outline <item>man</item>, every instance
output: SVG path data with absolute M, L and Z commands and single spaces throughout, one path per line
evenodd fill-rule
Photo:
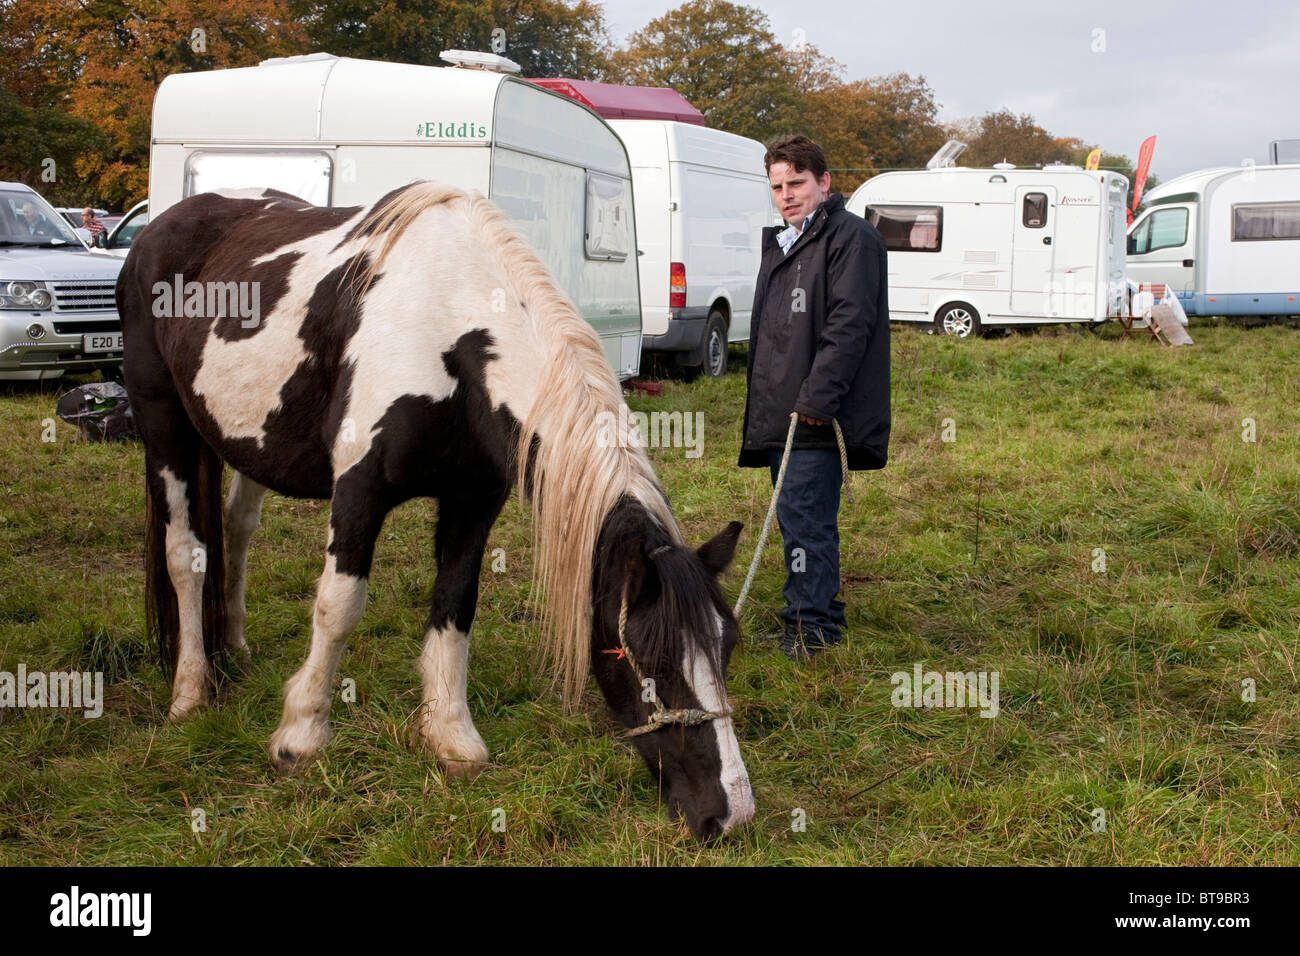
M 845 623 L 844 604 L 839 599 L 839 542 L 837 518 L 843 474 L 832 420 L 842 428 L 850 470 L 878 469 L 885 466 L 890 426 L 890 365 L 885 242 L 871 224 L 845 210 L 841 194 L 830 194 L 830 177 L 823 151 L 807 136 L 795 135 L 771 144 L 765 158 L 773 199 L 788 227 L 764 229 L 749 341 L 746 406 L 740 467 L 769 467 L 774 486 L 793 412 L 798 418 L 792 450 L 777 508 L 788 574 L 783 590 L 782 631 L 773 635 L 781 651 L 794 661 L 804 661 L 841 641 Z
M 45 219 L 32 201 L 25 201 L 20 210 L 22 221 L 21 225 L 25 226 L 30 238 L 52 238 L 53 233 Z
M 102 246 L 107 233 L 106 227 L 94 216 L 94 210 L 90 207 L 84 207 L 81 212 L 81 219 L 82 225 L 90 234 L 89 244 L 93 246 Z

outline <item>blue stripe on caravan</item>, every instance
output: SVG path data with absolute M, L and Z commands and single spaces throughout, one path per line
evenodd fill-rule
M 1180 293 L 1185 311 L 1190 315 L 1300 315 L 1300 291 L 1279 293 L 1244 293 L 1232 294 Z M 1189 303 L 1189 297 L 1195 301 Z

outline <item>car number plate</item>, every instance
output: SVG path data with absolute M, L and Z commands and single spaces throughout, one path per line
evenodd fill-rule
M 83 351 L 88 353 L 93 352 L 111 352 L 123 350 L 123 335 L 120 331 L 113 333 L 99 333 L 87 334 L 83 336 Z

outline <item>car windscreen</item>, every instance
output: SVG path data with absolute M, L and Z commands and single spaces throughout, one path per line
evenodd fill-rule
M 29 192 L 16 190 L 0 190 L 0 245 L 43 246 L 70 246 L 76 249 L 85 249 L 83 245 L 66 221 Z

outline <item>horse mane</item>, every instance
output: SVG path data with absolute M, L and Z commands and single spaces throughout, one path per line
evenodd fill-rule
M 630 416 L 623 412 L 622 390 L 594 331 L 500 209 L 482 195 L 444 184 L 421 181 L 389 194 L 375 204 L 357 228 L 365 238 L 355 262 L 374 252 L 357 276 L 359 296 L 371 285 L 401 234 L 427 209 L 442 204 L 457 207 L 484 249 L 496 257 L 521 304 L 539 348 L 539 386 L 530 409 L 523 414 L 514 454 L 520 499 L 531 498 L 534 556 L 532 586 L 534 595 L 550 598 L 542 603 L 540 648 L 553 665 L 553 684 L 559 684 L 566 710 L 573 711 L 584 687 L 589 661 L 593 611 L 592 579 L 598 540 L 604 522 L 624 494 L 639 501 L 653 522 L 676 544 L 683 544 L 681 531 L 653 472 L 642 438 L 632 431 Z

